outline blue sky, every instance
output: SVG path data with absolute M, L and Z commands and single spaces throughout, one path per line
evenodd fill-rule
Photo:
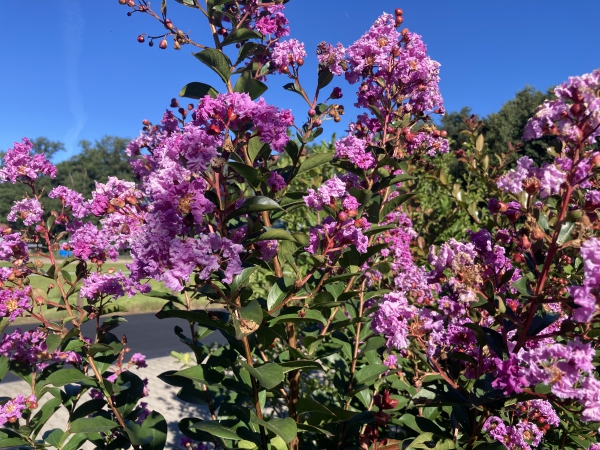
M 6 32 L 3 38 L 0 101 L 0 149 L 6 149 L 24 136 L 33 137 L 42 136 L 65 142 L 67 150 L 58 160 L 76 154 L 80 139 L 94 140 L 106 135 L 136 137 L 144 118 L 157 121 L 184 84 L 193 81 L 203 81 L 221 89 L 220 79 L 189 54 L 195 49 L 186 45 L 179 52 L 137 43 L 136 38 L 139 33 L 160 34 L 159 22 L 141 14 L 126 17 L 127 9 L 116 1 L 56 0 L 51 2 L 4 2 L 0 25 Z M 580 0 L 576 2 L 529 0 L 525 1 L 441 0 L 393 2 L 389 0 L 292 0 L 286 6 L 286 14 L 290 20 L 291 36 L 305 42 L 308 55 L 302 74 L 303 86 L 314 89 L 316 69 L 314 50 L 320 41 L 351 45 L 381 13 L 401 6 L 405 12 L 405 26 L 422 35 L 432 57 L 441 63 L 441 90 L 448 111 L 468 106 L 481 116 L 496 111 L 519 90 L 529 84 L 543 91 L 570 76 L 589 72 L 600 66 L 600 52 L 597 45 L 600 40 L 600 1 Z M 207 42 L 205 18 L 198 12 L 168 0 L 169 15 L 176 26 L 188 31 L 201 42 Z M 307 109 L 297 95 L 280 89 L 289 79 L 278 75 L 270 77 L 266 100 L 278 106 L 290 108 L 301 121 Z M 340 85 L 345 95 L 341 102 L 348 111 L 341 124 L 327 123 L 324 137 L 332 132 L 343 133 L 347 123 L 357 112 L 351 107 L 354 88 L 337 77 L 330 86 Z

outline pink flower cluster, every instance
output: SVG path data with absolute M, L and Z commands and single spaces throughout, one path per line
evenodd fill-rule
M 538 108 L 533 118 L 529 120 L 524 131 L 523 139 L 527 140 L 539 138 L 545 135 L 553 135 L 570 144 L 584 139 L 588 144 L 593 144 L 600 135 L 600 95 L 598 91 L 600 84 L 600 68 L 591 73 L 576 77 L 569 77 L 568 81 L 563 83 L 554 90 L 557 100 L 546 101 Z
M 583 259 L 584 275 L 583 286 L 572 286 L 568 289 L 574 300 L 575 304 L 578 306 L 573 315 L 574 320 L 580 322 L 590 322 L 598 309 L 598 289 L 600 285 L 600 239 L 596 238 L 591 238 L 581 245 L 581 255 Z
M 0 181 L 4 182 L 8 180 L 13 183 L 19 182 L 30 183 L 41 175 L 46 175 L 54 178 L 56 174 L 56 167 L 42 154 L 38 154 L 32 155 L 33 145 L 29 139 L 23 138 L 22 143 L 15 143 L 13 148 L 9 149 L 4 157 L 3 166 L 0 170 Z

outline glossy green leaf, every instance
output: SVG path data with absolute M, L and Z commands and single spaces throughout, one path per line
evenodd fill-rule
M 153 410 L 147 418 L 142 422 L 141 427 L 142 436 L 145 438 L 149 437 L 151 439 L 149 443 L 142 445 L 142 450 L 162 450 L 166 445 L 168 429 L 167 423 L 163 415 Z
M 228 220 L 242 215 L 259 212 L 266 211 L 282 210 L 278 203 L 272 199 L 268 197 L 262 196 L 256 196 L 246 200 L 239 208 L 230 213 L 226 220 Z
M 230 78 L 230 72 L 231 62 L 228 57 L 218 50 L 211 48 L 207 48 L 199 52 L 194 54 L 195 57 L 217 73 L 226 84 Z
M 276 240 L 286 240 L 291 241 L 297 243 L 298 241 L 288 232 L 282 229 L 272 228 L 261 234 L 255 241 Z
M 286 373 L 295 370 L 302 370 L 306 369 L 311 370 L 323 370 L 323 367 L 318 362 L 307 360 L 298 360 L 294 361 L 282 362 L 278 364 L 282 368 L 284 373 Z
M 199 82 L 192 82 L 185 85 L 180 91 L 179 96 L 194 99 L 199 99 L 203 98 L 207 95 L 213 98 L 216 98 L 219 92 L 211 86 L 207 84 Z
M 295 313 L 297 314 L 287 314 L 279 316 L 271 320 L 269 323 L 270 327 L 282 322 L 287 323 L 312 322 L 322 323 L 320 324 L 324 325 L 328 322 L 320 312 L 313 309 L 307 309 L 303 310 L 303 314 Z
M 244 28 L 240 28 L 235 30 L 226 37 L 223 41 L 222 45 L 226 46 L 227 45 L 252 39 L 261 39 L 264 37 L 259 32 L 252 30 Z
M 266 181 L 259 170 L 247 165 L 243 163 L 235 162 L 229 162 L 227 167 L 230 167 L 241 176 L 255 189 L 259 188 L 260 183 Z
M 217 421 L 201 421 L 203 422 L 198 422 L 191 425 L 191 428 L 200 430 L 210 434 L 210 435 L 225 439 L 234 440 L 236 441 L 241 439 L 235 431 L 230 428 L 223 425 Z
M 312 156 L 307 159 L 301 163 L 296 173 L 296 176 L 315 168 L 322 165 L 330 162 L 333 158 L 334 154 L 332 151 L 328 153 L 320 153 Z
M 261 96 L 268 88 L 267 85 L 253 78 L 250 71 L 245 71 L 238 79 L 235 84 L 234 89 L 233 87 L 234 92 L 246 93 L 254 100 Z
M 298 431 L 295 421 L 291 418 L 287 418 L 283 419 L 275 418 L 268 421 L 261 420 L 254 416 L 251 419 L 252 423 L 263 426 L 274 433 L 281 437 L 286 443 L 288 443 L 295 439 Z
M 383 374 L 389 370 L 389 367 L 382 364 L 370 364 L 365 366 L 359 370 L 355 374 L 355 379 L 357 384 L 364 384 L 369 385 L 375 382 L 379 376 Z
M 220 383 L 224 379 L 224 375 L 217 371 L 209 367 L 201 365 L 197 365 L 179 371 L 174 373 L 174 375 L 181 377 L 187 378 L 201 383 L 207 385 L 211 385 Z
M 83 433 L 102 432 L 106 432 L 118 427 L 117 423 L 103 417 L 97 416 L 98 417 L 86 418 L 81 418 L 74 421 L 70 424 L 69 431 L 72 433 Z
M 3 355 L 0 355 L 0 380 L 2 380 L 8 371 L 9 369 L 9 358 Z
M 379 216 L 380 222 L 391 212 L 393 211 L 412 197 L 415 195 L 413 194 L 402 194 L 395 197 L 383 205 L 380 212 Z
M 269 363 L 256 367 L 252 367 L 244 361 L 240 361 L 240 363 L 250 374 L 256 378 L 260 385 L 267 389 L 271 389 L 283 382 L 284 374 L 282 367 L 277 364 Z
M 73 383 L 79 383 L 87 385 L 97 386 L 97 382 L 92 378 L 85 375 L 78 369 L 65 368 L 52 373 L 46 380 L 47 383 L 58 387 Z
M 32 429 L 31 436 L 36 437 L 38 433 L 41 429 L 52 416 L 61 406 L 62 401 L 61 398 L 52 398 L 44 403 L 40 409 L 32 418 L 28 424 Z

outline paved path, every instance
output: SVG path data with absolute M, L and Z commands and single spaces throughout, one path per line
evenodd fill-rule
M 128 345 L 131 349 L 130 356 L 134 353 L 139 352 L 147 356 L 148 368 L 136 370 L 139 377 L 148 378 L 150 396 L 142 400 L 147 402 L 149 409 L 156 410 L 164 415 L 169 425 L 169 439 L 167 448 L 171 449 L 176 448 L 181 435 L 176 423 L 183 418 L 187 417 L 208 418 L 208 413 L 205 408 L 180 401 L 176 396 L 179 388 L 167 385 L 156 377 L 167 370 L 180 370 L 183 366 L 174 358 L 169 356 L 171 351 L 186 352 L 191 351 L 173 332 L 174 327 L 178 325 L 189 332 L 188 322 L 181 319 L 157 319 L 153 314 L 125 315 L 126 321 L 113 331 L 117 336 L 126 335 L 128 340 Z M 14 397 L 20 393 L 28 396 L 28 385 L 9 372 L 0 383 L 0 397 Z M 68 416 L 67 411 L 62 407 L 51 419 L 44 430 L 49 430 L 59 427 L 63 429 Z M 226 340 L 219 331 L 215 331 L 201 341 L 206 344 L 214 343 L 225 344 Z M 92 336 L 96 325 L 92 323 L 86 323 L 83 327 L 84 335 Z M 17 326 L 22 330 L 28 330 L 36 328 L 35 323 Z M 4 332 L 11 333 L 17 327 L 13 326 L 7 328 Z M 83 449 L 94 448 L 90 446 Z
M 166 448 L 171 449 L 184 447 L 178 447 L 179 440 L 182 436 L 178 429 L 177 422 L 183 418 L 192 417 L 205 419 L 209 418 L 207 408 L 180 401 L 176 395 L 180 388 L 169 386 L 156 377 L 167 370 L 180 370 L 183 366 L 173 358 L 169 357 L 156 358 L 148 360 L 148 367 L 135 371 L 141 378 L 148 378 L 149 397 L 142 399 L 148 403 L 149 410 L 156 410 L 165 416 L 168 423 L 168 442 Z M 28 386 L 23 380 L 9 383 L 0 382 L 0 397 L 13 397 L 20 393 L 28 395 Z M 58 428 L 64 429 L 68 416 L 66 409 L 61 408 L 52 417 L 42 431 Z M 83 449 L 92 449 L 93 445 L 85 445 Z

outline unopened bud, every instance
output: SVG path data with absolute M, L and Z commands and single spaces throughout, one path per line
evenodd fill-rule
M 116 208 L 122 208 L 124 205 L 125 207 L 125 201 L 119 198 L 112 198 L 109 203 Z
M 513 261 L 517 263 L 523 263 L 525 260 L 524 256 L 520 253 L 516 253 L 513 257 Z
M 289 68 L 286 66 L 284 66 L 280 68 L 281 72 L 287 74 L 289 73 Z
M 396 8 L 395 11 L 395 15 L 398 16 L 402 16 L 403 14 L 403 10 L 400 8 Z
M 35 302 L 37 306 L 39 306 L 43 305 L 45 300 L 44 299 L 42 296 L 38 296 L 35 298 Z
M 316 115 L 316 111 L 314 109 L 310 109 L 308 112 L 309 117 L 314 117 Z
M 339 213 L 337 217 L 340 222 L 343 222 L 347 220 L 349 216 L 348 215 L 346 212 L 343 211 Z
M 304 318 L 306 315 L 306 311 L 302 310 L 300 310 L 299 312 L 298 310 L 298 315 L 300 318 Z
M 522 235 L 519 240 L 519 243 L 522 248 L 526 250 L 530 249 L 531 247 L 531 243 L 526 235 Z
M 529 194 L 533 194 L 537 192 L 539 189 L 541 185 L 541 183 L 539 179 L 535 177 L 527 177 L 523 183 L 523 187 L 525 191 Z
M 591 160 L 592 167 L 599 168 L 600 168 L 600 153 L 599 153 L 594 156 L 593 157 Z
M 296 61 L 296 62 L 298 66 L 302 66 L 304 64 L 304 60 L 302 58 L 298 58 Z
M 176 98 L 172 98 L 170 103 L 170 107 L 174 108 L 179 107 L 179 104 L 177 99 Z
M 159 48 L 164 49 L 166 49 L 168 45 L 167 41 L 168 40 L 164 39 L 159 43 Z
M 166 19 L 164 25 L 165 23 L 165 27 L 169 29 L 172 29 L 173 27 L 172 21 L 170 19 Z
M 137 41 L 140 43 L 144 43 L 145 41 L 145 40 L 144 36 L 140 34 L 137 38 Z
M 348 211 L 348 216 L 352 218 L 356 217 L 358 215 L 358 211 L 356 210 L 352 210 Z
M 536 240 L 540 240 L 544 239 L 545 234 L 541 228 L 539 227 L 534 228 L 534 229 L 532 233 L 532 237 Z

